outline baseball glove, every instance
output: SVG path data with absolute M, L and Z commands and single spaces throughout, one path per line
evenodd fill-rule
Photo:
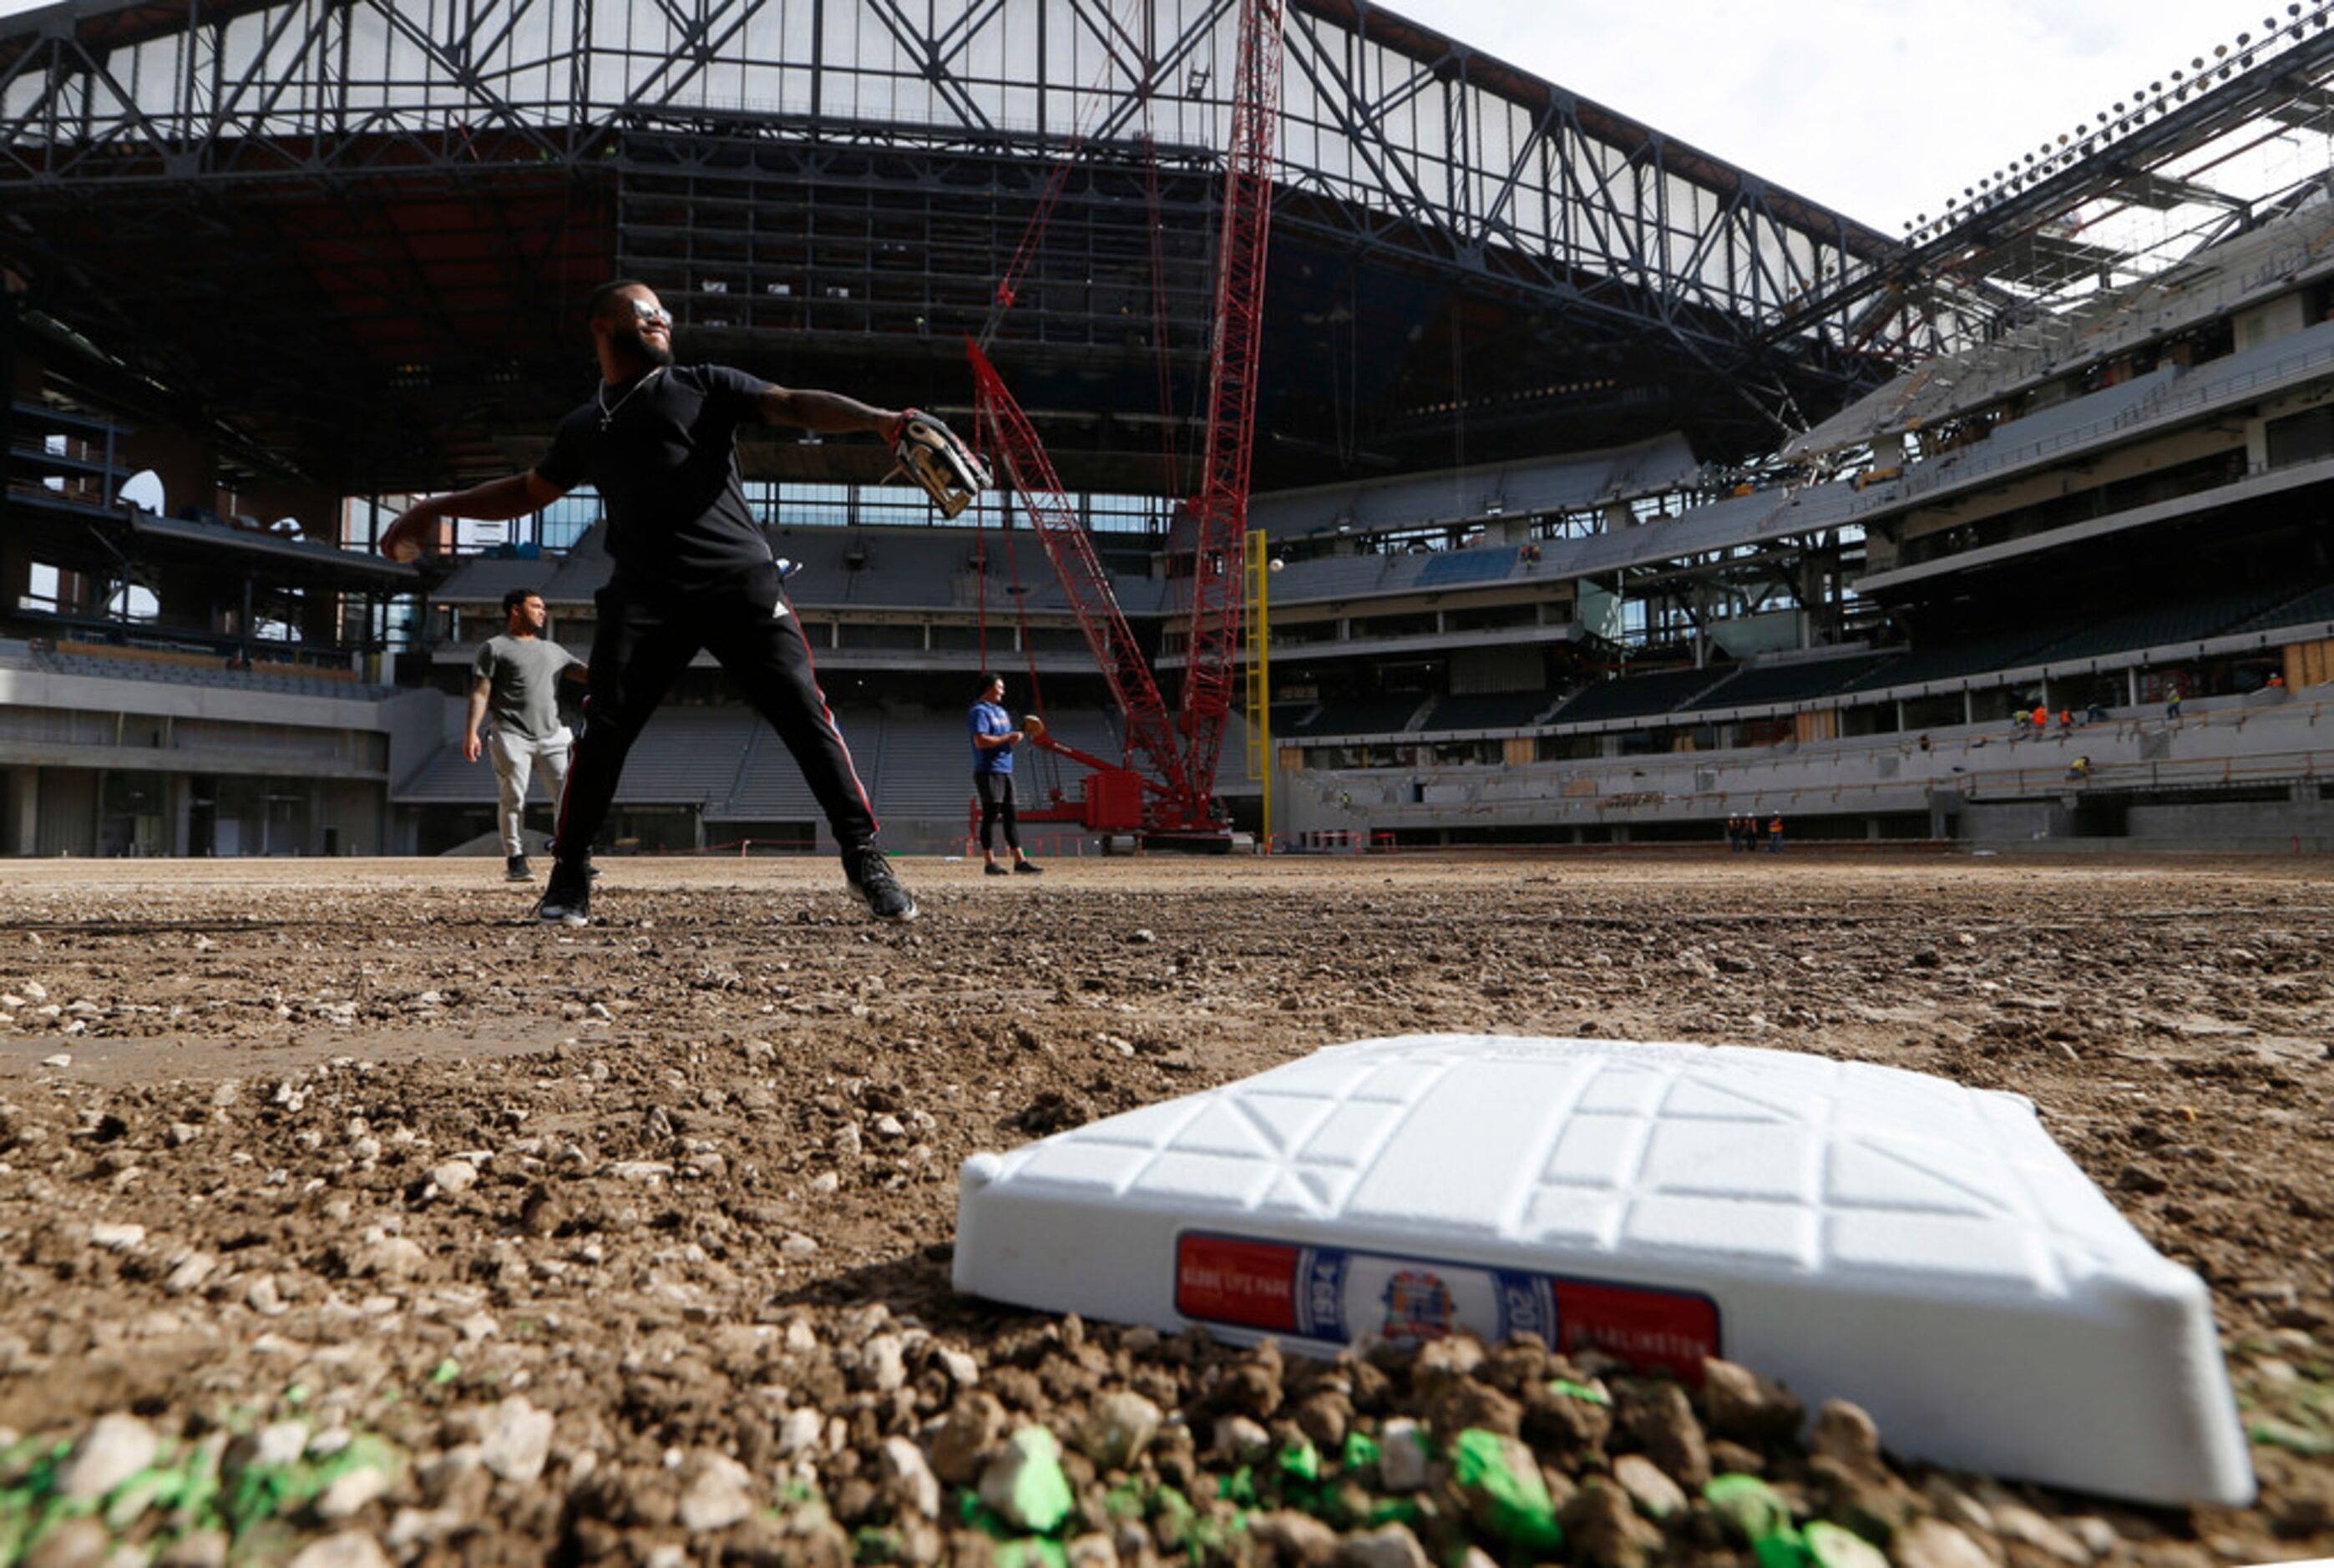
M 890 436 L 896 465 L 885 479 L 902 472 L 926 491 L 944 516 L 953 518 L 962 512 L 991 482 L 988 467 L 975 453 L 940 419 L 920 409 L 907 409 Z
M 1026 736 L 1033 741 L 1044 736 L 1046 732 L 1046 724 L 1038 715 L 1031 714 L 1023 717 L 1021 726 Z

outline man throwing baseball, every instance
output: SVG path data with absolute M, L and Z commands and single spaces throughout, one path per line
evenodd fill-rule
M 436 540 L 445 519 L 506 520 L 536 512 L 584 482 L 595 486 L 604 506 L 613 574 L 598 594 L 582 732 L 554 820 L 554 865 L 535 912 L 541 921 L 577 926 L 590 920 L 590 847 L 607 816 L 628 751 L 670 687 L 699 649 L 709 649 L 790 749 L 841 847 L 845 881 L 878 919 L 911 921 L 919 909 L 874 844 L 878 822 L 816 680 L 808 645 L 780 590 L 781 572 L 744 498 L 736 446 L 737 428 L 751 421 L 827 433 L 871 432 L 896 442 L 910 416 L 834 393 L 779 387 L 728 366 L 676 366 L 670 344 L 671 317 L 647 285 L 628 280 L 604 284 L 590 295 L 585 314 L 603 376 L 591 398 L 561 420 L 549 452 L 534 469 L 418 504 L 394 521 L 380 545 L 392 560 L 410 560 Z
M 994 830 L 1000 825 L 1012 861 L 1011 871 L 1037 875 L 1042 869 L 1028 861 L 1019 842 L 1015 797 L 1013 746 L 1026 737 L 1002 706 L 1006 685 L 1001 677 L 984 674 L 968 720 L 972 747 L 973 782 L 981 810 L 979 834 L 987 875 L 1011 874 L 998 862 L 994 849 Z

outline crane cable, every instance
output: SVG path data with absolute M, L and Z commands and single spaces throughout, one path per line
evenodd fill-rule
M 1153 34 L 1153 0 L 1142 0 L 1141 11 L 1145 53 L 1137 81 L 1143 112 L 1143 148 L 1153 266 L 1153 341 L 1161 390 L 1163 476 L 1171 488 L 1176 484 L 1180 461 L 1173 432 L 1171 355 L 1168 341 L 1162 211 L 1152 111 L 1153 63 L 1146 52 Z M 1090 97 L 1094 119 L 1075 130 L 1054 166 L 1006 270 L 995 286 L 978 344 L 986 354 L 1016 303 L 1072 168 L 1086 146 L 1103 111 L 1103 86 L 1115 57 L 1106 53 Z M 1009 506 L 1000 499 L 998 533 L 1003 536 L 1029 684 L 1030 707 L 1042 715 L 1046 711 L 1029 627 L 1026 588 L 1020 581 L 1013 543 Z M 984 534 L 976 542 L 978 642 L 983 669 L 988 669 L 987 547 Z M 1004 449 L 1002 435 L 991 428 L 987 441 L 976 427 L 976 448 L 987 453 Z M 1058 793 L 1058 765 L 1048 753 L 1049 781 Z
M 977 341 L 985 354 L 991 346 L 1008 312 L 1016 304 L 1022 283 L 1034 261 L 1054 207 L 1066 184 L 1067 176 L 1089 140 L 1093 128 L 1101 120 L 1104 101 L 1104 88 L 1116 57 L 1106 49 L 1094 85 L 1087 92 L 1089 120 L 1075 127 L 1053 167 L 1010 261 L 992 291 L 989 311 Z M 1150 63 L 1145 59 L 1143 72 L 1143 88 L 1147 112 Z

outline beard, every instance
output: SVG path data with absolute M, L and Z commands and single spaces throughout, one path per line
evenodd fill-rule
M 640 355 L 653 367 L 664 368 L 673 365 L 675 357 L 668 337 L 663 341 L 651 340 L 642 333 L 635 333 L 635 345 Z
M 637 363 L 648 368 L 669 368 L 675 362 L 668 332 L 664 341 L 650 338 L 644 329 L 634 325 L 623 337 L 623 346 L 628 357 Z

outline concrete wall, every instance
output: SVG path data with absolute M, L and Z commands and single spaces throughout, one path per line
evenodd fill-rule
M 39 770 L 35 784 L 38 818 L 32 852 L 43 857 L 87 857 L 95 853 L 98 774 L 91 768 L 46 768 Z
M 379 721 L 389 738 L 387 774 L 391 789 L 423 765 L 439 746 L 460 736 L 468 700 L 430 690 L 404 691 L 378 704 Z M 378 853 L 411 854 L 419 851 L 418 815 L 410 807 L 386 813 Z
M 2088 831 L 2086 822 L 2121 813 L 2151 848 L 2239 839 L 2285 849 L 2324 832 L 2322 802 L 2212 803 L 2127 810 L 2111 803 L 2239 787 L 2250 780 L 2334 779 L 2334 686 L 2188 702 L 2177 724 L 2155 707 L 2112 708 L 2106 722 L 2024 735 L 2001 721 L 1934 728 L 1923 736 L 1904 732 L 1747 748 L 1540 762 L 1295 771 L 1276 784 L 1277 834 L 1396 833 L 1423 839 L 1505 834 L 1549 838 L 1716 839 L 1724 817 L 1738 811 L 1782 815 L 1826 837 L 1900 836 L 1913 818 L 1966 842 L 2005 846 L 2058 842 Z M 2088 779 L 2069 777 L 2078 758 L 2088 758 Z
M 2075 813 L 2063 800 L 1965 805 L 1960 814 L 1954 837 L 1980 844 L 2001 844 L 2069 837 L 2075 831 Z
M 2129 813 L 2127 832 L 2129 847 L 2220 849 L 2233 852 L 2287 852 L 2315 853 L 2334 851 L 2334 803 L 2311 790 L 2284 803 L 2232 802 L 2136 807 Z
M 102 780 L 129 774 L 159 803 L 159 832 L 138 852 L 313 855 L 397 852 L 387 803 L 388 757 L 415 766 L 439 737 L 445 697 L 431 692 L 341 698 L 48 672 L 0 667 L 0 769 L 7 780 L 0 799 L 0 853 L 77 856 L 99 853 Z M 198 815 L 210 830 L 201 843 Z

